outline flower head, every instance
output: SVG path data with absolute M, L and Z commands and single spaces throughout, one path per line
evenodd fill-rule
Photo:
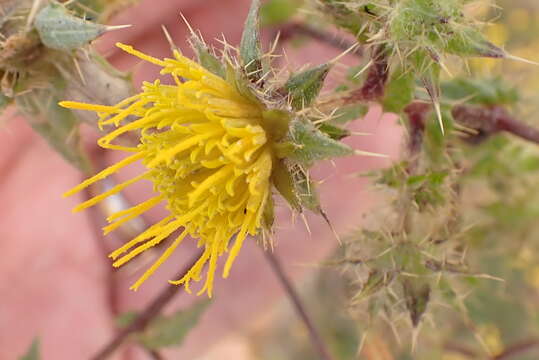
M 126 52 L 162 67 L 161 74 L 170 74 L 175 81 L 175 85 L 164 85 L 158 81 L 143 84 L 142 92 L 114 106 L 94 105 L 67 101 L 60 104 L 68 108 L 94 111 L 98 114 L 100 128 L 111 125 L 116 128 L 97 141 L 101 147 L 131 153 L 125 159 L 107 168 L 64 194 L 68 196 L 76 193 L 132 163 L 141 162 L 147 171 L 77 206 L 75 212 L 92 206 L 138 181 L 147 180 L 152 181 L 155 195 L 142 203 L 114 214 L 108 218 L 110 224 L 103 229 L 106 234 L 163 202 L 170 214 L 109 255 L 115 267 L 121 266 L 146 250 L 161 243 L 175 232 L 180 233 L 157 260 L 130 288 L 137 289 L 172 253 L 187 236 L 193 237 L 204 250 L 200 258 L 183 278 L 170 282 L 178 285 L 183 284 L 188 291 L 191 280 L 199 281 L 207 267 L 206 281 L 200 293 L 207 292 L 210 297 L 219 257 L 228 252 L 222 276 L 226 277 L 247 236 L 259 233 L 263 227 L 263 214 L 271 196 L 271 174 L 276 155 L 272 133 L 264 128 L 264 106 L 255 99 L 242 95 L 234 85 L 175 51 L 173 59 L 155 59 L 121 43 L 117 45 Z M 131 147 L 117 144 L 118 136 L 133 132 L 138 138 L 138 145 Z

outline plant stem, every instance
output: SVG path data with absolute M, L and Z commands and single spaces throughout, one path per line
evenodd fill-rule
M 156 350 L 148 350 L 148 353 L 153 360 L 164 360 L 164 357 Z
M 162 309 L 178 294 L 181 293 L 179 288 L 171 285 L 167 285 L 130 325 L 122 329 L 95 355 L 90 360 L 103 360 L 107 358 L 111 355 L 127 340 L 130 335 L 144 330 L 149 323 L 157 316 L 161 313 Z M 180 270 L 177 276 L 178 278 L 182 278 L 201 256 L 202 252 L 198 252 L 189 263 Z
M 452 110 L 452 115 L 457 122 L 465 126 L 478 131 L 479 140 L 498 132 L 505 131 L 530 142 L 539 144 L 539 130 L 523 122 L 512 117 L 506 109 L 500 106 L 487 106 L 465 105 L 457 105 Z
M 504 360 L 509 359 L 522 353 L 530 350 L 534 348 L 539 346 L 539 340 L 532 339 L 530 340 L 521 342 L 513 345 L 507 348 L 502 352 L 496 356 L 492 357 L 492 360 Z
M 523 122 L 517 120 L 509 116 L 506 116 L 499 119 L 498 124 L 499 129 L 510 133 L 523 139 L 534 143 L 539 144 L 539 130 L 530 126 Z
M 333 360 L 333 359 L 328 350 L 318 331 L 315 327 L 304 306 L 292 284 L 281 265 L 280 262 L 272 251 L 264 251 L 265 256 L 293 305 L 293 307 L 308 331 L 311 342 L 322 360 Z
M 372 51 L 371 60 L 365 80 L 361 88 L 353 91 L 347 100 L 352 103 L 357 102 L 374 101 L 383 97 L 389 74 L 389 59 L 387 50 L 384 45 L 375 46 Z

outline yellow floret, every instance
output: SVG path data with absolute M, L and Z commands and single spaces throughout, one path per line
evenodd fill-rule
M 199 294 L 205 292 L 211 297 L 218 257 L 229 252 L 222 276 L 227 277 L 247 235 L 257 235 L 262 225 L 262 215 L 270 194 L 270 178 L 274 153 L 262 126 L 262 108 L 240 94 L 232 85 L 176 51 L 173 59 L 160 60 L 141 53 L 129 46 L 117 44 L 126 52 L 162 67 L 162 74 L 170 74 L 177 81 L 175 86 L 163 85 L 157 80 L 152 83 L 144 83 L 141 93 L 125 100 L 113 107 L 65 101 L 60 105 L 73 109 L 94 111 L 98 114 L 100 128 L 112 125 L 116 128 L 98 140 L 98 144 L 104 148 L 135 153 L 102 171 L 64 194 L 70 196 L 135 162 L 141 162 L 147 169 L 144 173 L 113 188 L 77 206 L 74 210 L 78 211 L 94 205 L 140 180 L 151 180 L 156 193 L 149 200 L 111 215 L 107 220 L 111 224 L 104 228 L 106 234 L 163 202 L 170 215 L 147 229 L 132 240 L 110 254 L 116 268 L 121 266 L 145 251 L 163 242 L 176 231 L 181 232 L 155 262 L 131 287 L 134 291 L 164 262 L 188 235 L 198 240 L 198 245 L 204 248 L 203 254 L 183 278 L 169 283 L 185 286 L 188 291 L 191 280 L 197 281 L 202 278 L 203 271 L 207 268 L 206 281 Z M 135 148 L 113 143 L 126 132 L 138 135 L 139 143 Z

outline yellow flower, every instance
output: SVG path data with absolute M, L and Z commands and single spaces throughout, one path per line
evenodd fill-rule
M 274 153 L 271 137 L 264 129 L 262 119 L 264 106 L 240 94 L 235 86 L 175 51 L 173 59 L 156 59 L 122 44 L 116 44 L 124 51 L 162 67 L 161 74 L 171 74 L 177 85 L 163 85 L 157 80 L 153 83 L 144 83 L 141 93 L 125 100 L 115 106 L 104 106 L 65 101 L 59 104 L 67 108 L 94 111 L 99 115 L 99 126 L 114 125 L 115 129 L 97 141 L 100 147 L 132 153 L 128 157 L 104 170 L 64 194 L 69 196 L 135 162 L 142 162 L 147 171 L 77 206 L 73 211 L 79 211 L 94 205 L 140 180 L 151 180 L 156 195 L 144 202 L 114 214 L 107 219 L 110 224 L 104 228 L 105 234 L 163 202 L 170 214 L 109 255 L 115 267 L 121 266 L 146 250 L 159 244 L 177 230 L 182 231 L 154 264 L 130 287 L 135 290 L 164 262 L 188 235 L 198 240 L 198 247 L 204 247 L 203 254 L 183 278 L 169 283 L 178 285 L 183 284 L 188 292 L 190 280 L 200 281 L 203 270 L 207 267 L 206 281 L 200 293 L 206 292 L 211 298 L 218 257 L 229 252 L 222 276 L 227 277 L 247 235 L 255 235 L 261 230 L 263 213 L 271 195 L 270 182 Z M 116 144 L 115 140 L 120 136 L 130 132 L 138 135 L 139 145 L 132 147 Z

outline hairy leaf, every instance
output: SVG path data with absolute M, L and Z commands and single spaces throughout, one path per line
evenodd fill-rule
M 296 74 L 292 74 L 285 85 L 285 89 L 289 95 L 292 107 L 299 110 L 300 109 L 310 106 L 320 93 L 325 79 L 331 67 L 329 64 L 323 64 L 316 67 L 305 70 Z

